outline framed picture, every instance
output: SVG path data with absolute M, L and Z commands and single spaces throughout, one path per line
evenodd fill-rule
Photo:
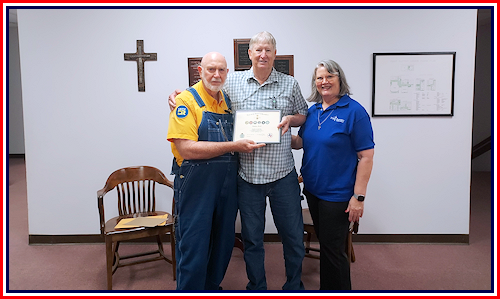
M 294 76 L 294 64 L 293 55 L 277 55 L 274 62 L 274 66 L 277 71 L 293 76 Z
M 193 58 L 188 58 L 188 64 L 189 82 L 189 86 L 191 86 L 198 82 L 201 78 L 198 71 L 197 67 L 201 64 L 202 57 L 197 57 Z
M 234 63 L 235 71 L 239 71 L 246 70 L 250 69 L 252 65 L 251 61 L 248 55 L 248 53 L 250 38 L 246 39 L 234 39 Z
M 454 86 L 454 80 L 456 52 L 417 52 L 413 53 L 373 53 L 373 62 L 372 116 L 453 116 Z

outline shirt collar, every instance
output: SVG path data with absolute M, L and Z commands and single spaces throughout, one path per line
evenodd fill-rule
M 201 80 L 198 82 L 201 84 L 201 88 L 198 90 L 202 99 L 203 99 L 206 105 L 210 105 L 212 107 L 221 106 L 224 101 L 224 97 L 222 91 L 222 90 L 218 92 L 221 100 L 219 102 L 208 93 L 203 84 Z
M 336 102 L 336 103 L 328 107 L 326 110 L 332 109 L 336 109 L 338 107 L 344 107 L 348 105 L 351 99 L 347 94 L 343 96 Z M 316 103 L 315 105 L 317 109 L 322 109 L 322 103 Z
M 277 72 L 273 66 L 271 73 L 263 85 L 269 83 L 274 83 L 278 82 Z M 247 72 L 247 81 L 254 80 L 257 82 L 259 81 L 255 78 L 253 70 L 253 65 Z

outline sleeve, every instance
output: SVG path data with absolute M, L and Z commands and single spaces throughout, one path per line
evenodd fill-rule
M 303 138 L 304 126 L 306 124 L 304 124 L 299 128 L 298 135 L 299 137 Z
M 182 93 L 176 97 L 176 101 L 177 105 L 175 109 L 170 112 L 168 130 L 167 137 L 168 141 L 172 142 L 172 139 L 186 139 L 196 141 L 198 140 L 198 131 L 197 116 L 193 108 L 182 96 Z
M 300 127 L 298 132 L 298 136 L 302 138 L 303 138 L 304 131 L 306 130 L 307 122 L 307 118 L 306 120 Z M 315 107 L 313 106 L 312 106 L 308 108 L 307 113 L 308 116 L 311 115 L 311 111 L 312 107 Z
M 300 87 L 297 81 L 294 78 L 293 91 L 293 99 L 294 103 L 293 114 L 296 114 L 307 115 L 308 111 L 308 106 L 301 92 Z
M 361 111 L 357 111 L 356 116 L 356 121 L 354 124 L 353 129 L 351 135 L 351 140 L 353 144 L 356 151 L 357 152 L 365 150 L 374 148 L 375 144 L 373 140 L 373 131 L 371 123 L 370 118 L 366 111 L 364 109 Z

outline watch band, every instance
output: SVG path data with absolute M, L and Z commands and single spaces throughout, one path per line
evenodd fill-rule
M 365 196 L 360 194 L 354 194 L 353 196 L 359 201 L 363 201 L 365 200 Z

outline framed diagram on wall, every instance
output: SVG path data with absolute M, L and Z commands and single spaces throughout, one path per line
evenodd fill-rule
M 373 53 L 373 60 L 372 116 L 453 116 L 455 57 L 457 52 L 415 52 L 413 53 Z

